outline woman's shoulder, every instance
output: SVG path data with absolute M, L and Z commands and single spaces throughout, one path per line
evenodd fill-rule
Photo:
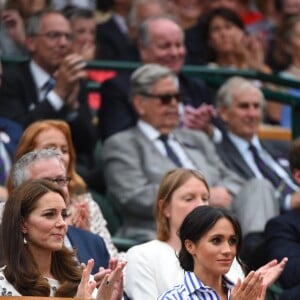
M 129 255 L 136 255 L 140 254 L 144 256 L 147 255 L 147 256 L 158 257 L 155 255 L 159 254 L 162 255 L 162 253 L 168 253 L 172 252 L 175 253 L 175 251 L 165 242 L 157 240 L 151 240 L 151 241 L 141 244 L 134 246 L 127 251 L 128 256 Z
M 21 295 L 6 278 L 4 274 L 4 271 L 5 267 L 1 267 L 3 268 L 0 268 L 0 297 L 3 296 L 21 296 Z

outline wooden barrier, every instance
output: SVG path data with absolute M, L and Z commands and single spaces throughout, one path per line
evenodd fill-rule
M 278 126 L 265 125 L 261 125 L 258 132 L 259 138 L 264 139 L 271 139 L 276 140 L 291 141 L 292 139 L 292 134 L 290 129 L 285 128 Z

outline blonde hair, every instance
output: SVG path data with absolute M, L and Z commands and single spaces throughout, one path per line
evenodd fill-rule
M 177 189 L 187 182 L 187 180 L 193 177 L 201 181 L 209 192 L 209 187 L 207 182 L 204 177 L 199 171 L 185 168 L 177 168 L 166 173 L 162 179 L 157 194 L 155 207 L 156 213 L 156 218 L 157 230 L 156 234 L 158 240 L 165 241 L 170 238 L 170 227 L 168 218 L 165 216 L 164 211 L 165 207 L 171 202 L 173 194 Z

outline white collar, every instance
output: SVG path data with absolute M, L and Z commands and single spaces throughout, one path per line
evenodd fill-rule
M 38 89 L 39 90 L 41 90 L 45 85 L 51 76 L 44 70 L 35 62 L 32 59 L 30 62 L 30 69 L 33 76 L 33 78 Z

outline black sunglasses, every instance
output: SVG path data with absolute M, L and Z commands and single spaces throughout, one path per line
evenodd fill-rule
M 147 93 L 148 92 L 144 92 L 140 94 L 146 97 L 152 97 L 160 99 L 161 103 L 161 104 L 166 105 L 170 104 L 173 98 L 175 98 L 175 99 L 178 103 L 182 101 L 182 97 L 180 93 L 168 94 L 160 94 L 162 95 Z

